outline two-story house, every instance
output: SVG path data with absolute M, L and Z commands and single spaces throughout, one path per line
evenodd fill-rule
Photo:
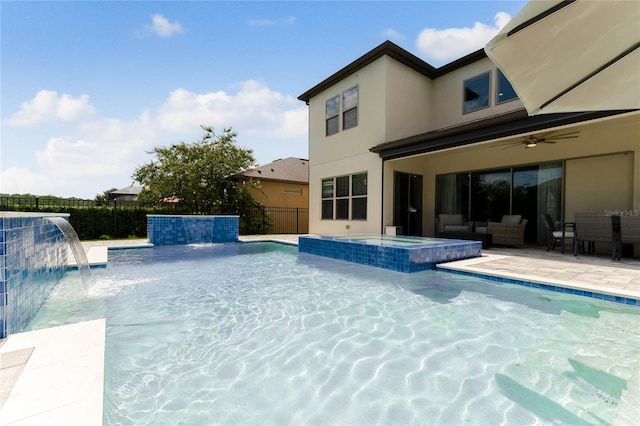
M 640 211 L 640 111 L 610 111 L 552 114 L 529 117 L 509 82 L 481 49 L 440 68 L 435 68 L 388 40 L 299 96 L 309 106 L 309 186 L 310 232 L 318 234 L 383 233 L 387 225 L 401 226 L 405 235 L 433 236 L 435 220 L 440 213 L 460 213 L 469 221 L 499 220 L 504 214 L 520 214 L 528 219 L 526 241 L 544 242 L 545 233 L 540 215 L 547 212 L 556 220 L 571 220 L 576 212 Z

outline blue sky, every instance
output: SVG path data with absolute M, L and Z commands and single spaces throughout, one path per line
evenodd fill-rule
M 211 125 L 220 132 L 227 126 L 238 132 L 238 145 L 252 149 L 258 165 L 288 156 L 307 158 L 307 106 L 296 97 L 386 40 L 390 40 L 433 65 L 440 66 L 480 48 L 524 5 L 525 1 L 259 1 L 180 1 L 42 1 L 0 1 L 1 29 L 1 101 L 0 192 L 92 198 L 110 188 L 130 186 L 134 169 L 153 158 L 146 151 L 181 141 L 192 142 L 202 134 L 200 125 Z

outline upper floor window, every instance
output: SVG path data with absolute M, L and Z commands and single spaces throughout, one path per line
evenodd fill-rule
M 342 129 L 346 130 L 358 125 L 358 106 L 359 100 L 358 85 L 345 91 L 340 95 L 333 97 L 326 102 L 325 116 L 326 122 L 326 136 L 338 133 L 340 128 L 339 120 L 342 115 Z
M 497 83 L 496 100 L 496 104 L 508 101 L 517 98 L 517 95 L 511 84 L 501 70 L 497 69 Z
M 366 220 L 367 216 L 367 172 L 356 174 L 322 179 L 322 194 L 321 219 L 330 220 Z
M 465 81 L 464 82 L 464 93 L 463 112 L 466 113 L 485 108 L 489 106 L 490 92 L 490 72 L 488 72 Z
M 342 93 L 342 97 L 343 111 L 343 130 L 345 130 L 357 126 L 358 122 L 358 86 L 356 86 Z
M 338 132 L 339 130 L 339 120 L 340 100 L 339 96 L 335 96 L 326 102 L 326 135 L 328 136 Z

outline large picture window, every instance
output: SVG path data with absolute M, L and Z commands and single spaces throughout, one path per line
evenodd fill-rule
M 367 216 L 367 172 L 355 174 L 322 179 L 322 200 L 321 219 L 326 220 L 366 220 Z
M 464 81 L 464 91 L 463 112 L 468 113 L 480 109 L 485 108 L 489 106 L 490 92 L 490 72 L 487 72 L 471 79 Z

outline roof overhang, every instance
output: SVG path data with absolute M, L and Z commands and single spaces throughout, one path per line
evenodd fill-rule
M 310 99 L 354 73 L 385 55 L 397 61 L 411 69 L 431 79 L 434 79 L 462 67 L 487 57 L 485 51 L 481 49 L 471 53 L 439 68 L 436 68 L 390 41 L 386 41 L 324 80 L 299 96 L 298 99 L 308 104 Z
M 526 110 L 522 109 L 514 112 L 459 126 L 438 130 L 380 144 L 370 148 L 371 152 L 378 153 L 383 160 L 388 160 L 439 151 L 518 135 L 530 132 L 535 132 L 563 126 L 585 122 L 626 113 L 630 111 L 603 111 L 593 112 L 549 114 L 533 116 L 528 116 Z

